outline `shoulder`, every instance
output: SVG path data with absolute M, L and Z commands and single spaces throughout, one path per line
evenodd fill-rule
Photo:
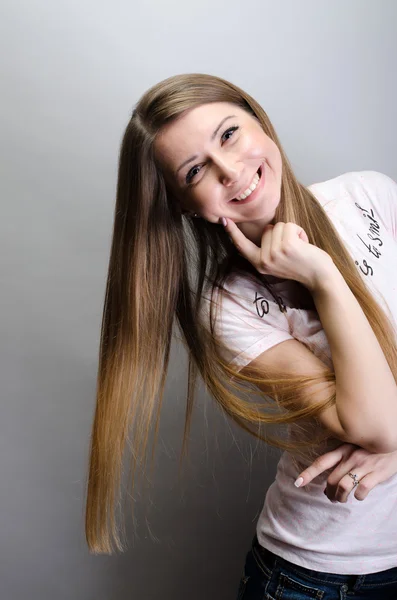
M 329 180 L 307 186 L 331 218 L 333 214 L 345 219 L 354 219 L 357 210 L 361 215 L 363 211 L 379 219 L 387 230 L 396 235 L 397 229 L 397 184 L 392 178 L 381 172 L 371 170 L 347 172 Z
M 363 171 L 355 171 L 347 172 L 328 180 L 312 184 L 308 188 L 314 195 L 318 195 L 328 199 L 336 199 L 336 198 L 349 195 L 353 197 L 366 196 L 372 197 L 382 195 L 386 193 L 393 193 L 397 195 L 397 185 L 393 179 L 384 173 L 372 170 L 365 170 Z

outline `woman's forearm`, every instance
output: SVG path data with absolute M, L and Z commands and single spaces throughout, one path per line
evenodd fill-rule
M 341 425 L 354 444 L 361 445 L 365 441 L 366 447 L 373 446 L 373 452 L 391 452 L 397 449 L 397 385 L 376 337 L 358 302 L 350 290 L 343 277 L 336 267 L 332 267 L 329 273 L 311 292 L 322 324 L 330 346 L 336 381 L 336 408 Z

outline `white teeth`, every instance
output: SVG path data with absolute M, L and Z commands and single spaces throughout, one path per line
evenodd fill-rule
M 260 178 L 258 174 L 259 173 L 255 173 L 254 177 L 250 186 L 240 195 L 235 198 L 235 200 L 242 200 L 248 197 L 256 188 Z

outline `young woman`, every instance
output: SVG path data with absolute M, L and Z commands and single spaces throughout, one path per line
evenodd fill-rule
M 171 77 L 149 90 L 138 104 L 127 127 L 121 147 L 113 238 L 102 326 L 96 410 L 92 437 L 86 515 L 86 535 L 90 551 L 108 553 L 123 548 L 114 514 L 119 491 L 122 459 L 126 442 L 131 446 L 135 466 L 144 467 L 152 423 L 156 433 L 175 316 L 190 353 L 189 384 L 184 445 L 189 430 L 195 377 L 199 373 L 216 401 L 231 418 L 254 436 L 284 449 L 275 481 L 269 489 L 239 586 L 239 599 L 397 598 L 397 293 L 397 185 L 387 176 L 373 171 L 351 172 L 306 188 L 297 181 L 266 113 L 254 99 L 227 81 L 208 75 L 193 74 Z M 281 426 L 279 436 L 270 435 L 270 426 Z

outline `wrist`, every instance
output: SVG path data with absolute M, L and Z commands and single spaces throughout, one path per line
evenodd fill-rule
M 334 263 L 331 258 L 328 264 L 324 266 L 322 270 L 317 272 L 310 285 L 310 291 L 313 296 L 327 294 L 335 292 L 336 288 L 342 285 L 347 285 L 342 275 Z

